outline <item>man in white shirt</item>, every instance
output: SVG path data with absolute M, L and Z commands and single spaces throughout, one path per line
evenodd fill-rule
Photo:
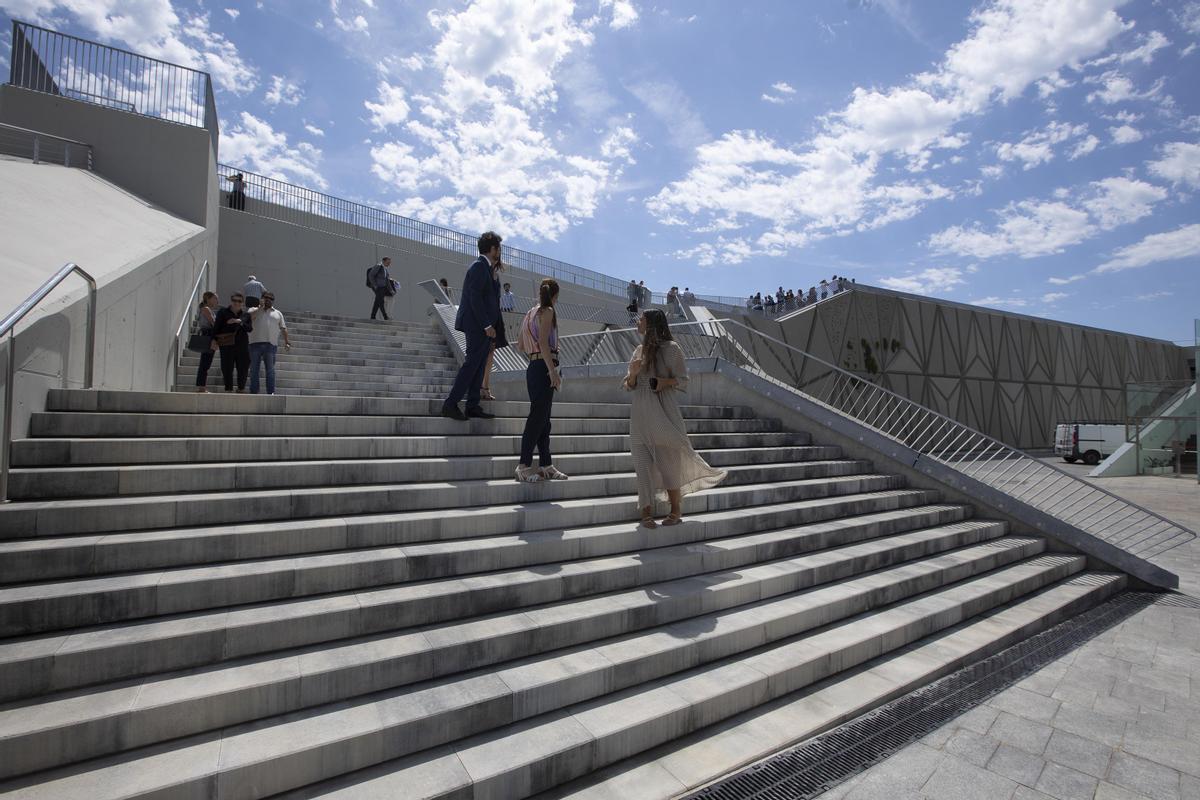
M 259 394 L 259 363 L 266 364 L 266 387 L 268 395 L 274 395 L 276 386 L 276 358 L 279 340 L 281 333 L 286 350 L 291 347 L 285 320 L 281 312 L 274 307 L 274 295 L 269 292 L 263 292 L 261 306 L 249 310 L 253 327 L 249 334 L 250 364 L 250 394 Z
M 511 290 L 511 284 L 505 283 L 503 286 L 503 292 L 500 298 L 500 311 L 515 312 L 515 297 Z

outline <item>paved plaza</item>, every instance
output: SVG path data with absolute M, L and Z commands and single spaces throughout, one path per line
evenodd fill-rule
M 1157 562 L 1180 575 L 1180 591 L 1187 597 L 1148 606 L 1066 656 L 1050 664 L 882 762 L 822 795 L 822 800 L 922 799 L 942 800 L 1200 800 L 1200 543 L 1199 539 L 1177 548 Z M 1200 489 L 1193 476 L 1095 479 L 1096 484 L 1195 530 L 1200 529 Z M 1090 467 L 1052 462 L 1085 479 Z

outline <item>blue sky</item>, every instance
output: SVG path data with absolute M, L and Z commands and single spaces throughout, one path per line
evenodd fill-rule
M 642 0 L 490 0 L 432 3 L 385 0 L 206 0 L 0 0 L 5 14 L 208 70 L 216 81 L 222 126 L 221 158 L 228 163 L 469 232 L 495 227 L 512 244 L 663 289 L 674 284 L 725 296 L 811 284 L 836 272 L 882 286 L 1176 340 L 1189 339 L 1200 302 L 1200 0 L 997 0 L 976 4 L 922 0 L 837 0 L 653 3 Z

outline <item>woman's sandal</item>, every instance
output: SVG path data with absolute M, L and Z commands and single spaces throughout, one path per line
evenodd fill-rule
M 496 397 L 491 393 L 490 389 L 481 389 L 480 400 L 496 401 Z
M 519 465 L 516 469 L 516 478 L 517 482 L 534 483 L 543 481 L 544 479 L 540 471 L 532 467 L 523 467 Z
M 538 470 L 544 480 L 565 480 L 570 479 L 568 475 L 562 472 L 552 465 L 549 465 Z
M 641 522 L 642 526 L 648 529 L 654 529 L 658 526 L 654 519 L 652 515 L 647 515 L 642 517 Z
M 672 512 L 660 523 L 664 526 L 672 526 L 681 524 L 683 520 L 680 514 Z

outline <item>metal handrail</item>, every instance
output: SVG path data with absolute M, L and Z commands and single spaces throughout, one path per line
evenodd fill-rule
M 852 419 L 917 454 L 912 467 L 922 458 L 935 461 L 1058 520 L 1137 557 L 1148 560 L 1197 537 L 1196 532 L 968 426 L 798 348 L 731 319 L 701 323 L 683 323 L 670 326 L 687 357 L 721 358 Z M 568 335 L 559 338 L 560 362 L 563 367 L 624 363 L 640 339 L 633 330 Z M 790 352 L 800 362 L 791 384 L 769 374 L 740 350 L 727 325 Z
M 209 284 L 208 278 L 210 270 L 209 262 L 206 258 L 195 281 L 191 292 L 186 302 L 176 331 L 173 340 L 171 357 L 169 363 L 169 374 L 166 386 L 168 391 L 174 388 L 178 378 L 178 368 L 182 353 L 181 338 L 185 329 L 190 332 L 191 327 L 189 323 L 192 317 L 192 309 L 198 305 L 196 301 L 197 296 L 201 289 L 201 280 L 206 288 Z
M 63 144 L 63 155 L 62 162 L 65 167 L 72 167 L 71 152 L 71 146 L 82 148 L 85 154 L 84 158 L 86 169 L 93 170 L 94 164 L 93 148 L 91 144 L 43 132 L 5 123 L 0 123 L 0 132 L 13 132 L 30 140 L 32 163 L 37 164 L 46 159 L 42 151 L 42 139 Z M 25 156 L 24 152 L 18 153 L 9 148 L 9 154 L 14 155 Z
M 0 433 L 0 502 L 8 502 L 8 484 L 11 461 L 12 429 L 16 351 L 15 346 L 15 326 L 70 274 L 77 274 L 88 283 L 88 308 L 85 350 L 84 388 L 89 389 L 93 387 L 93 376 L 97 285 L 95 279 L 75 263 L 69 261 L 0 322 L 0 338 L 8 334 L 8 350 L 5 372 L 3 424 Z

